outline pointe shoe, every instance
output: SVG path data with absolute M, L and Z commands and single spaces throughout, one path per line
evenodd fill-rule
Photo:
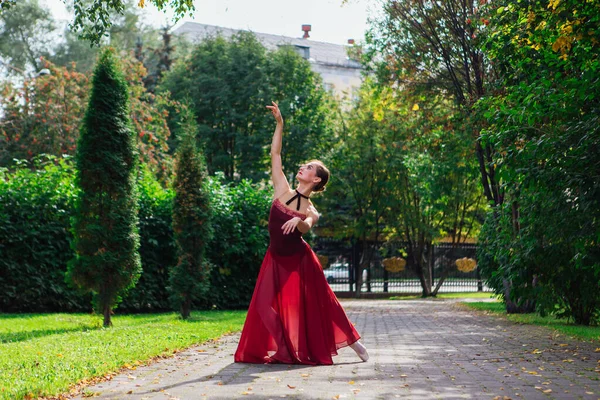
M 366 348 L 363 344 L 358 341 L 357 341 L 351 345 L 350 346 L 357 354 L 361 359 L 362 361 L 366 362 L 369 358 L 369 356 Z

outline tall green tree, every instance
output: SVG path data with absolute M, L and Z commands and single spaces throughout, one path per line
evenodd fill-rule
M 453 104 L 444 98 L 428 99 L 415 95 L 409 91 L 380 86 L 368 78 L 360 91 L 359 99 L 346 121 L 347 134 L 333 157 L 337 180 L 342 184 L 332 185 L 334 204 L 328 204 L 327 222 L 335 232 L 355 238 L 361 249 L 360 269 L 356 276 L 360 283 L 363 269 L 367 268 L 375 261 L 375 253 L 387 240 L 399 240 L 406 243 L 407 267 L 412 269 L 420 280 L 424 296 L 436 295 L 448 271 L 443 271 L 436 287 L 432 285 L 432 248 L 436 240 L 450 236 L 456 245 L 475 236 L 478 228 L 477 217 L 481 215 L 482 196 L 478 186 L 476 164 L 469 141 L 469 131 L 465 129 Z
M 175 196 L 173 206 L 173 230 L 177 245 L 178 263 L 170 272 L 169 283 L 170 298 L 172 303 L 180 312 L 183 319 L 189 318 L 194 300 L 201 300 L 206 294 L 210 287 L 210 277 L 211 265 L 205 255 L 205 249 L 212 236 L 210 221 L 211 210 L 207 185 L 207 174 L 205 162 L 202 152 L 198 150 L 196 143 L 198 128 L 192 111 L 183 105 L 181 112 L 181 118 L 179 136 L 180 143 L 177 150 L 176 161 L 176 177 L 174 183 Z
M 486 51 L 494 65 L 499 79 L 488 87 L 489 95 L 480 101 L 478 111 L 487 124 L 483 137 L 485 143 L 499 150 L 492 162 L 496 164 L 507 193 L 508 204 L 490 211 L 497 219 L 488 218 L 482 240 L 482 265 L 496 290 L 502 291 L 502 283 L 495 278 L 502 275 L 510 276 L 515 299 L 535 296 L 538 311 L 573 318 L 575 322 L 588 325 L 600 318 L 600 296 L 597 289 L 600 284 L 600 253 L 598 249 L 600 206 L 600 187 L 598 183 L 600 134 L 598 120 L 600 101 L 597 95 L 600 85 L 598 77 L 600 46 L 597 35 L 600 25 L 600 4 L 596 1 L 553 1 L 520 2 L 501 1 L 482 8 L 490 22 L 484 43 Z
M 450 98 L 455 102 L 470 126 L 472 144 L 478 165 L 480 183 L 487 201 L 493 207 L 499 207 L 504 201 L 504 187 L 496 171 L 497 163 L 492 162 L 497 155 L 492 142 L 482 140 L 481 130 L 486 124 L 473 110 L 473 106 L 485 95 L 488 84 L 497 78 L 497 70 L 490 65 L 480 40 L 489 30 L 491 13 L 485 12 L 487 2 L 476 0 L 420 0 L 416 1 L 408 0 L 393 1 L 384 1 L 384 12 L 374 23 L 368 36 L 367 59 L 382 83 L 415 90 L 430 96 L 439 95 Z M 513 301 L 510 292 L 512 285 L 507 275 L 504 279 L 506 307 L 512 312 L 532 312 L 532 301 L 520 306 Z M 494 3 L 488 6 L 496 10 L 498 4 Z
M 190 97 L 200 130 L 199 138 L 205 149 L 209 173 L 223 171 L 229 180 L 244 178 L 262 180 L 268 178 L 268 145 L 272 129 L 264 107 L 272 100 L 277 101 L 286 116 L 286 130 L 290 136 L 291 144 L 284 155 L 286 172 L 295 171 L 299 163 L 330 147 L 333 131 L 330 127 L 326 97 L 317 76 L 310 69 L 310 64 L 288 48 L 283 48 L 275 52 L 268 52 L 252 33 L 242 32 L 227 40 L 221 37 L 208 38 L 196 46 L 190 56 L 176 64 L 163 80 L 159 91 L 169 91 L 174 99 L 181 101 Z
M 120 296 L 135 284 L 141 273 L 137 209 L 137 197 L 135 181 L 137 168 L 137 154 L 135 136 L 130 117 L 128 87 L 114 50 L 106 48 L 101 54 L 92 79 L 92 90 L 83 124 L 76 155 L 77 171 L 76 181 L 81 191 L 73 220 L 73 232 L 74 238 L 72 246 L 77 256 L 69 262 L 67 277 L 76 285 L 94 294 L 96 309 L 104 315 L 104 326 L 111 326 L 111 311 L 120 300 Z

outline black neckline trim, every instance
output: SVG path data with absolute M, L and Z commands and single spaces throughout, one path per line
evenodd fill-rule
M 301 193 L 296 189 L 295 188 L 296 195 L 295 195 L 290 199 L 286 202 L 286 205 L 290 205 L 295 199 L 297 199 L 297 203 L 296 210 L 299 211 L 301 202 L 301 198 L 309 199 L 309 197 L 304 195 Z

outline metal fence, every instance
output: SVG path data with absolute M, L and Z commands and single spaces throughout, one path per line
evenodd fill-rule
M 360 289 L 361 294 L 366 293 L 379 294 L 383 296 L 387 294 L 417 294 L 422 293 L 422 285 L 408 254 L 408 247 L 406 243 L 400 242 L 392 242 L 378 243 L 370 242 L 368 251 L 372 254 L 368 269 L 363 270 L 363 283 Z M 491 291 L 482 280 L 477 268 L 469 272 L 462 272 L 457 268 L 456 261 L 464 257 L 476 260 L 476 244 L 458 244 L 442 243 L 433 246 L 430 250 L 432 254 L 425 253 L 426 264 L 430 262 L 431 268 L 425 268 L 432 273 L 426 273 L 425 279 L 431 281 L 431 287 L 435 288 L 441 278 L 446 276 L 437 293 Z M 358 266 L 362 256 L 360 247 L 355 241 L 326 238 L 317 238 L 313 243 L 313 248 L 321 260 L 325 275 L 330 285 L 335 292 L 356 292 Z M 406 262 L 404 269 L 398 272 L 391 272 L 383 266 L 384 259 L 391 257 L 402 257 Z

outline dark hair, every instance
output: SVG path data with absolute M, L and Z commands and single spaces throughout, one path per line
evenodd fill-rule
M 316 184 L 312 189 L 313 192 L 322 192 L 326 190 L 325 185 L 327 184 L 330 177 L 330 172 L 324 164 L 319 160 L 313 159 L 315 160 L 311 160 L 306 164 L 311 163 L 316 164 L 316 175 L 322 180 Z

